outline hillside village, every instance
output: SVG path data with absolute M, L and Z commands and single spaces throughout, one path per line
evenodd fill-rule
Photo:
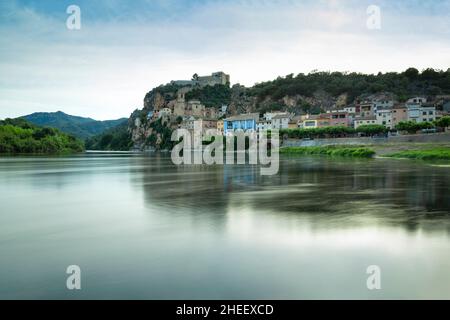
M 141 149 L 158 146 L 162 149 L 169 144 L 171 131 L 178 128 L 193 130 L 195 121 L 202 120 L 202 130 L 216 129 L 219 134 L 228 135 L 237 130 L 256 131 L 275 129 L 283 130 L 292 129 L 312 129 L 332 127 L 341 127 L 357 129 L 362 126 L 379 125 L 390 131 L 394 131 L 401 122 L 432 123 L 450 114 L 450 94 L 408 96 L 402 103 L 396 95 L 390 92 L 381 92 L 373 94 L 362 94 L 350 102 L 346 95 L 341 95 L 330 101 L 316 100 L 316 112 L 309 110 L 299 110 L 288 105 L 305 104 L 305 98 L 292 102 L 296 97 L 284 96 L 285 108 L 276 107 L 274 111 L 270 109 L 271 105 L 265 108 L 256 108 L 257 100 L 246 92 L 247 88 L 237 84 L 230 88 L 230 75 L 220 71 L 207 76 L 194 75 L 191 80 L 174 80 L 170 84 L 156 88 L 146 95 L 143 110 L 136 110 L 130 119 L 129 127 L 135 147 Z M 208 101 L 217 93 L 226 92 L 216 101 Z M 195 96 L 203 93 L 202 97 L 208 104 Z

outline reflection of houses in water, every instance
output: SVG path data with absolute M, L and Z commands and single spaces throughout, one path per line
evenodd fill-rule
M 245 204 L 249 210 L 264 211 L 272 211 L 280 215 L 302 215 L 313 225 L 319 226 L 325 222 L 342 224 L 361 223 L 361 216 L 370 225 L 374 221 L 382 225 L 398 225 L 412 231 L 420 229 L 425 231 L 438 228 L 450 231 L 448 220 L 450 219 L 450 198 L 447 193 L 450 188 L 450 173 L 449 169 L 395 161 L 374 160 L 370 161 L 339 161 L 316 158 L 288 159 L 281 159 L 279 174 L 272 176 L 260 176 L 260 165 L 198 165 L 176 166 L 171 163 L 170 157 L 156 157 L 138 158 L 143 163 L 133 168 L 133 184 L 143 189 L 143 195 L 146 206 L 159 215 L 179 214 L 199 220 L 206 215 L 214 214 L 214 218 L 225 223 L 231 199 L 241 201 L 240 192 L 246 192 Z
M 251 187 L 255 185 L 259 182 L 260 170 L 259 166 L 257 165 L 244 164 L 240 165 L 234 164 L 223 164 L 223 183 L 224 191 L 229 192 L 234 191 L 243 187 Z

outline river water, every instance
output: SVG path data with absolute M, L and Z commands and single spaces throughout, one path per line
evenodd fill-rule
M 160 155 L 149 156 L 128 154 L 86 154 L 69 157 L 0 157 L 0 298 L 5 299 L 347 299 L 450 299 L 450 167 L 409 161 L 380 159 L 347 161 L 321 158 L 281 157 L 279 175 L 261 176 L 258 166 L 233 165 L 223 166 L 174 166 L 168 156 Z M 68 290 L 66 269 L 71 264 L 81 268 L 81 290 Z M 367 267 L 378 266 L 381 290 L 367 289 Z

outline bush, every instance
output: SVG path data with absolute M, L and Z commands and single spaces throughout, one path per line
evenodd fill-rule
M 388 130 L 385 126 L 381 125 L 361 125 L 363 126 L 359 126 L 356 130 L 356 132 L 361 133 L 363 133 L 370 136 L 380 134 L 384 134 L 388 132 Z
M 206 107 L 219 107 L 222 105 L 229 105 L 231 101 L 231 89 L 228 87 L 230 86 L 217 84 L 213 86 L 207 86 L 200 88 L 196 88 L 189 92 L 185 95 L 186 100 L 196 99 L 201 101 Z
M 440 119 L 436 121 L 435 122 L 436 126 L 443 128 L 448 127 L 450 127 L 450 116 L 445 116 Z
M 280 153 L 285 154 L 308 155 L 322 155 L 344 157 L 369 158 L 373 157 L 376 153 L 371 149 L 363 147 L 324 146 L 322 147 L 284 147 L 280 149 Z
M 387 157 L 402 158 L 414 159 L 425 160 L 450 160 L 450 148 L 434 148 L 436 149 L 420 150 L 412 150 L 399 152 L 387 155 Z
M 406 121 L 404 122 L 400 122 L 396 127 L 397 130 L 402 131 L 406 131 L 409 133 L 413 134 L 420 130 L 425 129 L 429 129 L 434 127 L 433 123 L 427 122 L 423 122 L 419 123 L 411 121 Z

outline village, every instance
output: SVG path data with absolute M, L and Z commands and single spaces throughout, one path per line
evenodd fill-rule
M 177 80 L 170 83 L 181 87 L 176 94 L 176 98 L 160 109 L 156 108 L 147 114 L 148 120 L 153 121 L 160 119 L 164 122 L 176 124 L 172 127 L 194 130 L 194 121 L 202 120 L 202 130 L 215 129 L 219 135 L 229 135 L 238 130 L 259 132 L 266 130 L 311 129 L 334 127 L 340 127 L 357 129 L 362 126 L 376 125 L 385 127 L 388 134 L 396 134 L 398 125 L 403 122 L 422 123 L 432 123 L 442 118 L 450 115 L 450 95 L 439 95 L 432 97 L 417 96 L 408 98 L 404 103 L 397 101 L 395 95 L 389 92 L 367 95 L 354 101 L 347 105 L 335 105 L 329 110 L 316 114 L 295 114 L 291 112 L 280 110 L 258 113 L 231 114 L 227 105 L 220 105 L 213 107 L 206 107 L 200 100 L 194 99 L 186 100 L 186 94 L 195 88 L 218 85 L 230 85 L 230 76 L 222 72 L 216 72 L 208 76 L 194 76 L 192 80 Z M 426 129 L 417 133 L 427 133 Z

